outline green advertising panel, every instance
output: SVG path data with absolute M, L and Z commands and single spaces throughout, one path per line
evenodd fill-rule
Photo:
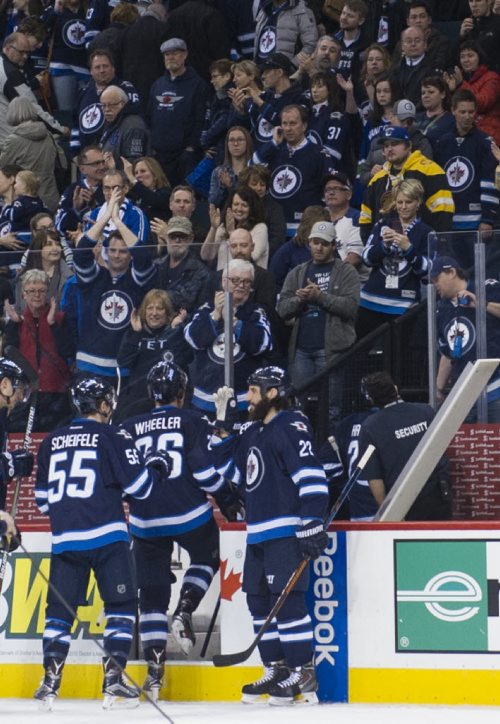
M 441 541 L 396 540 L 394 544 L 395 574 L 396 652 L 490 652 L 499 648 L 490 648 L 488 637 L 488 614 L 494 613 L 497 617 L 498 596 L 489 604 L 496 608 L 494 612 L 488 612 L 488 556 L 500 558 L 500 542 L 480 540 L 451 540 Z M 490 581 L 490 590 L 498 590 L 498 581 Z M 493 570 L 499 569 L 493 560 Z

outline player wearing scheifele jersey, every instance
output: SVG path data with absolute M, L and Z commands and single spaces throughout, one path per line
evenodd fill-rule
M 328 540 L 324 527 L 328 498 L 326 476 L 314 452 L 310 424 L 301 413 L 291 409 L 284 370 L 277 367 L 266 367 L 258 370 L 249 377 L 248 401 L 250 418 L 253 422 L 238 438 L 222 442 L 219 448 L 227 447 L 228 458 L 233 447 L 233 462 L 225 474 L 244 489 L 247 529 L 247 545 L 243 576 L 243 588 L 253 620 L 255 634 L 259 631 L 281 592 L 303 557 L 315 558 L 322 554 Z M 304 699 L 312 703 L 317 702 L 315 673 L 312 661 L 312 625 L 305 598 L 309 576 L 305 570 L 259 643 L 259 651 L 266 669 L 263 678 L 242 688 L 243 702 L 255 703 L 268 696 L 270 704 L 288 704 Z M 220 399 L 226 387 L 216 392 L 216 401 Z M 218 422 L 227 416 L 220 413 L 218 403 Z
M 144 462 L 129 433 L 108 424 L 116 404 L 115 390 L 109 382 L 93 377 L 79 379 L 71 388 L 72 402 L 79 415 L 71 424 L 55 431 L 46 437 L 39 449 L 35 497 L 40 510 L 50 517 L 52 533 L 52 549 L 43 646 L 45 675 L 35 696 L 43 709 L 51 709 L 60 685 L 63 667 L 69 650 L 73 617 L 58 595 L 75 610 L 86 598 L 90 572 L 94 572 L 107 619 L 104 635 L 104 708 L 110 708 L 119 700 L 134 705 L 139 704 L 139 692 L 125 683 L 122 677 L 130 649 L 135 618 L 137 589 L 122 498 L 148 497 L 156 474 L 148 466 L 169 470 L 170 462 L 166 457 Z
M 171 595 L 171 558 L 175 541 L 189 553 L 190 563 L 183 578 L 179 601 L 173 614 L 172 633 L 186 655 L 196 642 L 191 617 L 206 593 L 219 566 L 219 534 L 206 493 L 213 495 L 225 516 L 233 519 L 231 505 L 236 504 L 236 512 L 241 506 L 229 485 L 212 464 L 209 446 L 209 427 L 198 412 L 183 408 L 187 377 L 180 367 L 169 360 L 162 360 L 152 367 L 148 375 L 148 392 L 156 407 L 152 412 L 129 419 L 121 425 L 132 434 L 139 449 L 149 456 L 164 451 L 171 457 L 171 469 L 168 479 L 154 484 L 151 496 L 144 500 L 130 501 L 130 523 L 134 541 L 134 555 L 137 569 L 140 605 L 139 629 L 145 657 L 148 663 L 148 675 L 142 688 L 157 699 L 162 684 L 168 631 L 167 613 Z

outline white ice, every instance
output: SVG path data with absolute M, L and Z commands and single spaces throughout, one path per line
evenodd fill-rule
M 315 724 L 402 724 L 451 724 L 494 724 L 498 724 L 500 711 L 494 707 L 467 707 L 339 704 L 305 705 L 277 708 L 265 704 L 253 705 L 210 703 L 182 703 L 161 701 L 159 705 L 175 724 L 256 724 L 300 724 L 313 719 Z M 99 702 L 84 700 L 57 700 L 53 712 L 39 712 L 35 703 L 27 700 L 1 699 L 0 704 L 0 722 L 8 724 L 88 724 L 166 724 L 168 720 L 145 701 L 135 710 L 103 711 Z

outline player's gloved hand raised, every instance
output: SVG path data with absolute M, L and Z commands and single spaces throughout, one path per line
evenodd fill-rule
M 13 450 L 12 452 L 5 452 L 0 455 L 0 463 L 1 469 L 4 479 L 10 479 L 14 477 L 27 477 L 31 475 L 34 463 L 34 457 L 32 453 L 21 448 Z
M 226 481 L 225 487 L 214 495 L 216 502 L 227 521 L 232 522 L 240 520 L 244 520 L 245 514 L 245 510 L 243 501 L 240 496 L 237 487 Z
M 236 398 L 235 398 L 233 389 L 227 386 L 223 386 L 214 393 L 214 401 L 216 409 L 216 414 L 217 418 L 215 423 L 215 427 L 230 433 L 237 429 L 241 421 Z
M 145 458 L 145 465 L 149 468 L 155 470 L 161 482 L 168 480 L 172 470 L 173 465 L 171 456 L 167 452 L 160 450 L 149 453 Z
M 328 544 L 328 536 L 324 528 L 323 522 L 316 520 L 308 523 L 304 525 L 296 531 L 296 536 L 298 540 L 300 550 L 304 558 L 309 557 L 313 559 L 319 557 Z

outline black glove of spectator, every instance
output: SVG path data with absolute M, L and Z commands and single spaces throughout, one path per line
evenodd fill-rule
M 214 495 L 216 502 L 227 521 L 232 522 L 239 520 L 244 520 L 245 511 L 243 502 L 239 494 L 237 487 L 227 481 L 226 480 L 225 486 Z
M 149 468 L 155 470 L 161 482 L 165 482 L 169 477 L 171 473 L 173 465 L 171 456 L 167 452 L 160 450 L 148 454 L 145 458 L 145 465 Z
M 18 527 L 16 526 L 16 536 L 11 536 L 9 540 L 6 535 L 0 538 L 0 551 L 7 550 L 8 553 L 11 553 L 17 549 L 22 541 L 21 533 Z
M 32 453 L 21 448 L 9 452 L 5 452 L 0 455 L 0 460 L 1 472 L 5 480 L 6 479 L 10 479 L 17 476 L 24 477 L 30 476 L 32 472 L 34 463 L 34 457 Z
M 322 521 L 312 521 L 296 531 L 296 535 L 298 540 L 300 550 L 304 558 L 308 557 L 312 559 L 319 557 L 328 544 L 328 536 L 326 532 Z

